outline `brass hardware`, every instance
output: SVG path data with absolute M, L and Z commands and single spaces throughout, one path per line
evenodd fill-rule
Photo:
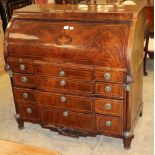
M 26 109 L 27 113 L 31 114 L 32 113 L 32 109 L 30 108 L 28 108 Z
M 105 88 L 105 92 L 107 92 L 107 93 L 112 91 L 112 87 L 110 86 L 106 86 Z
M 65 70 L 64 72 L 63 70 L 59 72 L 59 76 L 62 77 L 66 76 L 65 75 Z
M 107 125 L 108 127 L 112 126 L 112 122 L 110 121 L 106 121 L 105 125 L 106 123 L 106 127 Z
M 110 108 L 111 110 L 112 106 L 110 103 L 106 103 L 108 104 L 105 104 L 105 108 L 109 110 Z
M 60 99 L 60 100 L 62 103 L 66 102 L 66 97 L 65 96 L 61 96 Z
M 10 70 L 10 65 L 8 64 L 5 65 L 5 70 L 8 71 Z
M 67 117 L 68 115 L 68 111 L 64 111 L 63 114 L 64 117 Z
M 20 3 L 18 6 L 18 7 L 22 7 L 24 5 Z
M 21 82 L 25 83 L 28 82 L 28 78 L 24 76 L 21 78 Z
M 24 71 L 25 69 L 26 68 L 24 64 L 20 64 L 19 68 L 20 68 L 21 71 Z
M 23 98 L 27 99 L 29 97 L 28 93 L 23 93 Z
M 60 83 L 61 86 L 65 86 L 66 85 L 66 81 L 65 80 L 61 80 Z
M 105 80 L 110 80 L 111 78 L 111 74 L 109 73 L 105 73 L 104 76 Z

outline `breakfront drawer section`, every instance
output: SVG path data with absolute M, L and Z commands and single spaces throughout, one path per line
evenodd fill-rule
M 14 96 L 16 101 L 27 101 L 36 102 L 36 96 L 35 91 L 34 91 L 30 89 L 26 89 L 14 88 L 13 90 L 14 92 Z
M 10 62 L 10 66 L 13 72 L 18 73 L 22 73 L 33 74 L 34 70 L 33 69 L 33 65 L 28 63 L 22 62 Z
M 75 113 L 66 111 L 60 111 L 54 110 L 50 111 L 46 110 L 41 110 L 40 113 L 42 123 L 48 125 L 53 125 L 63 127 L 73 128 L 81 130 L 94 131 L 95 129 L 94 121 L 94 116 L 92 115 L 79 113 Z
M 39 116 L 37 107 L 35 106 L 30 105 L 18 104 L 19 111 L 21 118 L 22 119 L 26 121 L 32 121 L 37 122 L 39 120 Z
M 103 132 L 112 134 L 121 135 L 123 131 L 123 119 L 121 118 L 114 117 L 108 116 L 104 116 L 98 115 L 96 118 L 96 120 L 97 130 Z
M 122 118 L 123 114 L 123 101 L 118 100 L 114 100 L 110 99 L 98 98 L 100 99 L 96 99 L 95 102 L 95 112 L 99 114 L 104 114 L 116 116 L 121 116 Z
M 36 77 L 36 85 L 38 90 L 49 91 L 49 92 L 54 91 L 61 91 L 65 92 L 63 91 L 78 93 L 93 93 L 93 83 L 80 81 L 70 80 L 62 78 L 46 78 Z
M 103 96 L 104 97 L 113 98 L 122 99 L 123 97 L 124 88 L 123 85 L 118 84 L 106 83 L 100 82 L 96 82 L 95 89 L 96 87 L 96 93 Z
M 93 69 L 78 67 L 78 65 L 77 65 L 73 67 L 72 64 L 68 65 L 64 65 L 66 64 L 62 65 L 36 65 L 34 66 L 35 74 L 35 75 L 40 76 L 48 76 L 61 77 L 65 77 L 77 79 L 81 79 L 90 81 L 94 79 L 94 73 Z
M 49 93 L 37 92 L 37 102 L 39 106 L 46 108 L 50 108 L 67 109 L 75 111 L 84 112 L 89 112 L 89 113 L 93 111 L 93 99 L 85 98 L 86 97 L 75 96 L 60 94 L 53 93 Z
M 31 75 L 23 74 L 14 74 L 13 77 L 13 82 L 14 86 L 24 87 L 29 88 L 35 88 L 35 77 Z

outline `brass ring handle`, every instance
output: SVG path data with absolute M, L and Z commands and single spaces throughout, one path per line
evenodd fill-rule
M 24 75 L 21 79 L 21 82 L 25 83 L 28 82 L 28 78 L 25 76 Z
M 106 80 L 110 80 L 111 78 L 111 74 L 109 73 L 105 73 L 104 76 L 105 81 Z
M 27 113 L 31 114 L 32 113 L 32 109 L 30 108 L 28 108 L 26 109 Z
M 60 78 L 61 77 L 64 77 L 65 75 L 65 71 L 61 70 L 59 73 Z
M 112 126 L 112 122 L 110 121 L 106 121 L 105 125 L 106 123 L 106 127 L 107 125 L 108 127 Z
M 112 108 L 112 105 L 110 103 L 106 103 L 108 104 L 105 104 L 105 108 L 108 110 Z
M 23 98 L 28 99 L 29 98 L 29 94 L 24 92 L 23 94 Z
M 25 69 L 26 68 L 24 64 L 20 64 L 19 68 L 20 68 L 21 71 L 24 71 Z
M 67 117 L 69 113 L 67 112 L 69 111 L 64 111 L 63 114 L 64 117 Z
M 109 93 L 110 92 L 112 91 L 112 87 L 110 86 L 106 86 L 105 88 L 105 92 Z
M 61 96 L 60 99 L 60 100 L 62 103 L 66 102 L 66 97 L 65 96 Z
M 65 86 L 66 85 L 66 81 L 65 80 L 61 80 L 60 82 L 60 86 Z

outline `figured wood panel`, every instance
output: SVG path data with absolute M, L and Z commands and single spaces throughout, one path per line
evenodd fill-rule
M 121 116 L 122 118 L 123 114 L 123 101 L 109 99 L 99 98 L 100 99 L 96 99 L 95 102 L 95 112 L 100 114 L 104 114 L 116 116 Z M 111 107 L 108 107 L 109 106 Z
M 66 78 L 46 78 L 36 77 L 36 86 L 38 90 L 48 91 L 52 92 L 50 91 L 64 91 L 62 92 L 66 91 L 78 93 L 78 92 L 81 93 L 92 93 L 93 91 L 93 84 L 89 82 L 78 81 L 65 79 Z M 61 81 L 65 81 L 66 84 L 63 86 L 60 85 Z
M 9 54 L 15 57 L 31 58 L 48 60 L 55 59 L 60 59 L 66 62 L 66 60 L 80 63 L 81 62 L 90 64 L 97 64 L 105 66 L 119 67 L 121 68 L 125 67 L 124 51 L 124 47 L 128 25 L 123 23 L 122 24 L 118 23 L 114 24 L 110 23 L 84 23 L 78 22 L 80 23 L 70 22 L 57 22 L 41 21 L 25 20 L 21 21 L 16 19 L 14 22 L 12 29 L 10 29 L 9 38 L 10 43 L 9 48 Z M 68 26 L 73 29 L 64 30 L 64 26 Z
M 50 111 L 46 110 L 41 110 L 40 114 L 42 123 L 48 125 L 53 125 L 62 127 L 75 128 L 75 129 L 91 131 L 95 130 L 94 121 L 94 117 L 95 116 L 86 114 L 78 113 L 68 112 L 68 116 L 64 116 L 64 112 L 66 112 L 67 111 L 62 111 L 54 110 Z
M 121 135 L 123 131 L 123 122 L 121 118 L 114 117 L 108 116 L 102 116 L 98 115 L 96 118 L 97 128 L 98 131 L 101 131 L 113 134 Z M 110 121 L 112 123 L 109 127 L 106 123 Z
M 37 92 L 36 99 L 37 97 L 37 104 L 42 107 L 44 108 L 48 108 L 52 109 L 50 108 L 67 109 L 77 111 L 88 112 L 92 112 L 93 108 L 93 100 L 88 98 L 77 96 L 66 95 L 62 94 L 50 93 Z

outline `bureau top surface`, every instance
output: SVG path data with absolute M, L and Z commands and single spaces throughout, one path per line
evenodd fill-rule
M 14 12 L 14 17 L 19 18 L 30 18 L 35 19 L 33 18 L 39 19 L 37 18 L 48 19 L 55 19 L 74 20 L 100 20 L 119 20 L 132 21 L 133 18 L 136 18 L 139 13 L 143 7 L 143 4 L 138 3 L 135 5 L 125 5 L 121 3 L 112 3 L 114 4 L 109 4 L 91 5 L 81 4 L 77 5 L 73 5 L 69 4 L 65 5 L 55 4 L 49 4 L 39 5 L 35 4 L 19 9 Z

